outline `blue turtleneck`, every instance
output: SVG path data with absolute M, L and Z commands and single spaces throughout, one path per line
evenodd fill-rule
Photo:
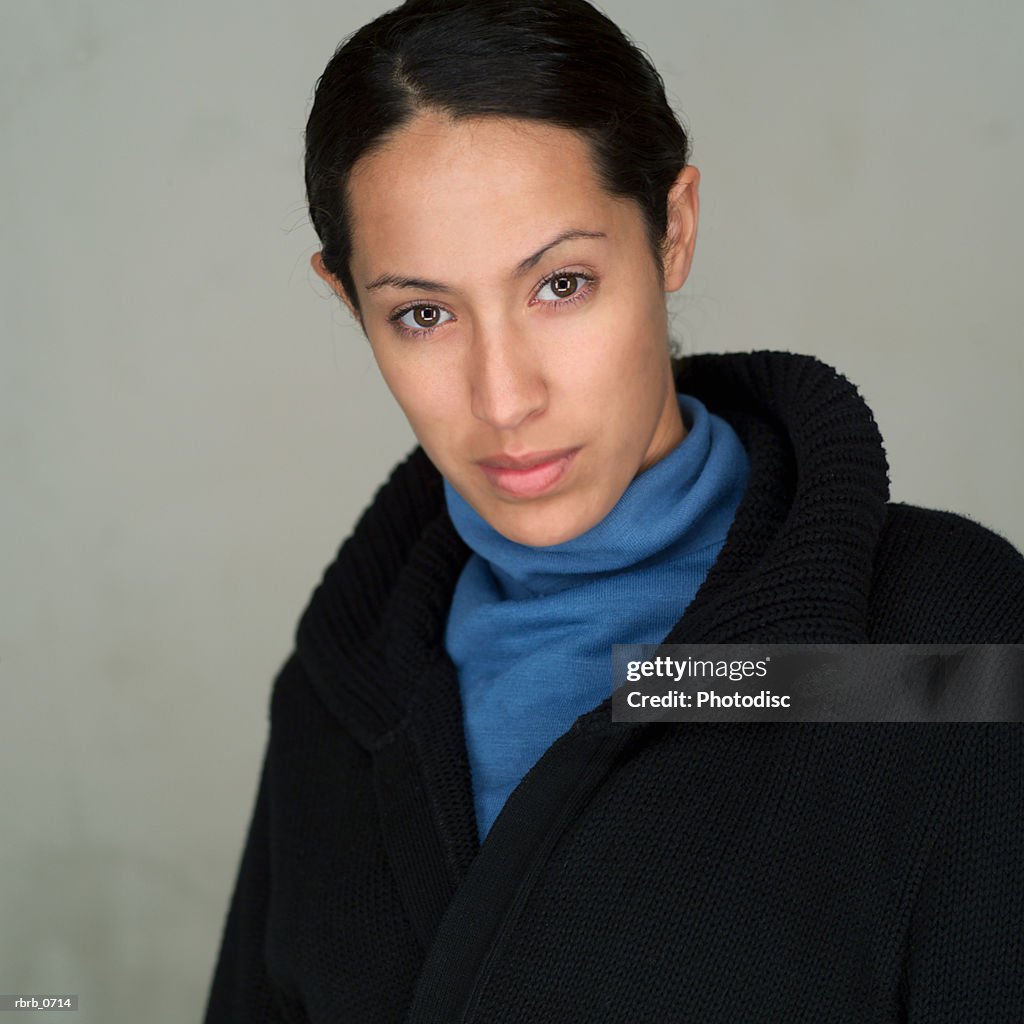
M 677 397 L 688 434 L 670 453 L 635 478 L 609 514 L 584 534 L 558 545 L 531 547 L 507 539 L 487 523 L 446 480 L 445 489 L 448 510 L 456 530 L 473 551 L 457 582 L 446 628 L 445 644 L 458 672 L 479 834 L 482 841 L 511 791 L 547 748 L 580 716 L 598 705 L 611 694 L 611 645 L 615 643 L 659 643 L 692 600 L 721 549 L 747 482 L 747 454 L 732 428 L 691 395 Z

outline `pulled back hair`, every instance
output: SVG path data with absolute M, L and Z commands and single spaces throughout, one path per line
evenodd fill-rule
M 454 119 L 493 115 L 541 122 L 579 132 L 587 139 L 597 179 L 609 194 L 635 201 L 644 217 L 648 241 L 658 271 L 663 277 L 668 193 L 689 158 L 689 139 L 666 100 L 663 80 L 647 56 L 608 18 L 584 0 L 408 0 L 352 33 L 337 49 L 317 83 L 305 135 L 305 178 L 310 218 L 321 242 L 323 264 L 342 286 L 358 312 L 359 305 L 349 266 L 352 250 L 348 181 L 356 161 L 378 148 L 421 112 L 437 112 Z

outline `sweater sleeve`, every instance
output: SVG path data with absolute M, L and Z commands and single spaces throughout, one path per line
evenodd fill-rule
M 908 1024 L 970 1021 L 974 1024 L 1003 1024 L 1024 1020 L 1024 724 L 995 723 L 963 726 L 967 730 L 977 730 L 953 810 L 936 839 L 929 858 L 910 923 L 909 944 L 903 991 Z
M 288 1019 L 280 1011 L 266 970 L 264 945 L 269 894 L 268 777 L 268 751 L 264 757 L 256 799 L 224 928 L 203 1024 L 282 1024 Z

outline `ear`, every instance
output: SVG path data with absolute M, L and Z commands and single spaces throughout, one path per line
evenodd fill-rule
M 687 165 L 679 174 L 669 193 L 667 204 L 667 220 L 664 285 L 665 292 L 672 292 L 681 288 L 688 276 L 692 262 L 696 239 L 699 210 L 699 191 L 700 172 L 695 166 Z
M 339 281 L 325 266 L 322 256 L 322 251 L 318 251 L 310 258 L 311 265 L 318 276 L 328 284 L 342 300 L 353 317 L 362 327 L 362 318 Z

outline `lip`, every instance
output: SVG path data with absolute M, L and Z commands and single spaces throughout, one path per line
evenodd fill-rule
M 527 454 L 523 456 L 513 456 L 501 453 L 478 460 L 478 464 L 494 487 L 507 495 L 522 498 L 536 497 L 551 490 L 562 479 L 572 463 L 579 449 L 571 448 Z

